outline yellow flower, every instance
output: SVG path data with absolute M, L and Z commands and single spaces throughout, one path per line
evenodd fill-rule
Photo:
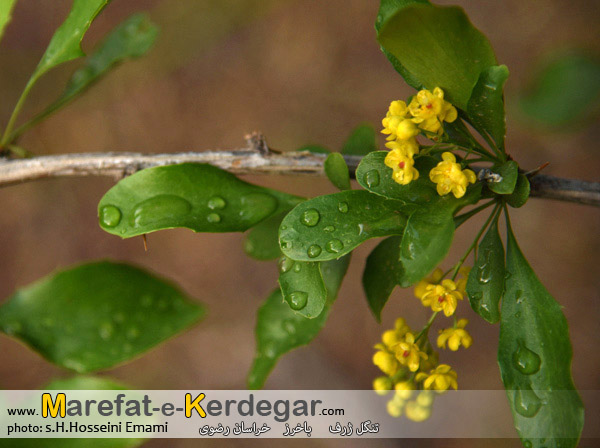
M 392 177 L 394 181 L 402 185 L 406 185 L 412 181 L 418 179 L 419 175 L 418 169 L 414 168 L 414 160 L 411 156 L 407 156 L 402 150 L 394 149 L 388 153 L 384 161 L 385 165 L 393 169 Z
M 408 107 L 409 113 L 414 117 L 413 121 L 418 124 L 419 128 L 428 132 L 440 135 L 443 133 L 442 122 L 453 122 L 457 117 L 457 111 L 450 103 L 444 100 L 444 94 L 441 88 L 436 87 L 433 91 L 433 93 L 425 89 L 420 91 L 412 100 Z
M 400 336 L 401 337 L 405 335 L 406 333 L 411 332 L 410 328 L 407 324 L 404 318 L 401 317 L 396 319 L 395 324 L 395 330 Z
M 400 365 L 394 354 L 384 350 L 379 350 L 374 354 L 373 358 L 373 362 L 381 371 L 390 376 L 394 375 L 397 372 Z
M 399 417 L 402 415 L 403 403 L 399 403 L 393 400 L 389 400 L 386 407 L 389 415 L 393 417 Z
M 431 284 L 426 287 L 426 292 L 421 298 L 422 303 L 424 306 L 431 307 L 432 310 L 438 312 L 443 311 L 446 316 L 450 316 L 455 312 L 457 305 L 457 300 L 463 300 L 463 294 L 457 290 L 455 282 L 446 278 L 442 283 L 437 285 Z
M 469 333 L 464 329 L 469 320 L 466 319 L 460 319 L 454 328 L 450 328 L 441 330 L 437 340 L 437 346 L 446 349 L 446 343 L 448 344 L 448 348 L 453 351 L 457 351 L 460 345 L 462 345 L 466 348 L 469 348 L 472 344 L 473 340 Z
M 417 401 L 410 401 L 406 404 L 405 411 L 406 417 L 411 420 L 417 422 L 421 422 L 428 419 L 431 414 L 431 408 L 419 405 Z
M 430 276 L 420 281 L 416 286 L 414 290 L 415 297 L 421 299 L 423 295 L 427 292 L 426 288 L 431 284 L 438 284 L 443 276 L 443 272 L 441 268 L 437 268 Z
M 391 390 L 393 385 L 392 381 L 389 377 L 385 376 L 380 376 L 373 381 L 373 388 L 378 395 L 385 395 Z
M 423 386 L 425 389 L 430 390 L 446 391 L 450 387 L 456 390 L 457 388 L 457 376 L 456 372 L 452 370 L 450 366 L 446 364 L 441 364 L 428 374 L 423 373 L 418 373 L 415 379 L 417 382 L 424 381 Z
M 406 400 L 410 398 L 415 388 L 414 382 L 409 381 L 403 381 L 396 384 L 394 388 L 396 392 L 395 396 L 402 400 Z
M 437 192 L 442 196 L 452 192 L 457 199 L 463 196 L 469 183 L 475 183 L 476 179 L 476 175 L 472 170 L 468 169 L 461 170 L 460 166 L 456 161 L 455 156 L 449 152 L 443 152 L 442 157 L 443 161 L 438 163 L 438 165 L 431 170 L 429 174 L 431 181 L 437 184 Z
M 385 145 L 388 149 L 393 150 L 399 150 L 409 157 L 411 157 L 419 153 L 419 145 L 414 137 L 406 140 L 402 140 L 388 141 Z
M 410 371 L 414 372 L 419 369 L 420 361 L 422 359 L 427 359 L 427 355 L 421 351 L 417 344 L 415 344 L 415 336 L 411 333 L 407 333 L 404 337 L 403 341 L 396 346 L 396 359 L 403 365 L 408 366 Z
M 434 397 L 432 392 L 428 391 L 421 391 L 418 395 L 416 399 L 416 401 L 420 406 L 425 407 L 430 407 L 434 401 Z
M 381 121 L 384 128 L 381 132 L 388 135 L 387 140 L 407 140 L 419 134 L 419 130 L 414 122 L 409 117 L 408 109 L 405 102 L 400 100 L 391 102 L 386 117 Z
M 471 268 L 466 266 L 462 266 L 459 270 L 459 275 L 461 276 L 456 282 L 456 284 L 457 290 L 463 294 L 463 296 L 466 296 L 466 286 Z

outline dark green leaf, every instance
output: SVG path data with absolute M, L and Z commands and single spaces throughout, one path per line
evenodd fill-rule
M 52 274 L 20 290 L 0 307 L 0 330 L 21 340 L 50 361 L 60 366 L 80 372 L 88 372 L 108 368 L 125 361 L 130 360 L 188 327 L 200 319 L 204 313 L 203 307 L 191 301 L 179 290 L 169 283 L 142 270 L 125 264 L 106 262 L 93 262 Z
M 7 24 L 11 21 L 12 17 L 12 11 L 16 0 L 0 0 L 0 39 L 2 38 L 4 30 Z
M 393 170 L 383 163 L 388 153 L 387 151 L 377 151 L 366 155 L 361 161 L 356 172 L 356 178 L 360 185 L 371 192 L 391 199 L 395 199 L 403 201 L 407 203 L 415 203 L 419 204 L 428 202 L 438 197 L 435 186 L 429 179 L 429 171 L 437 165 L 438 161 L 431 157 L 426 156 L 422 157 L 418 157 L 415 161 L 415 167 L 419 172 L 419 179 L 413 181 L 406 185 L 401 185 L 394 181 L 392 177 Z
M 500 300 L 504 291 L 505 269 L 504 249 L 498 229 L 498 219 L 499 215 L 497 215 L 478 247 L 479 253 L 474 267 L 470 272 L 467 283 L 466 290 L 472 309 L 483 318 L 490 323 L 495 323 L 500 320 L 499 305 Z
M 426 205 L 420 206 L 408 219 L 402 238 L 400 253 L 400 259 L 403 269 L 400 286 L 407 287 L 422 279 L 434 270 L 447 254 L 452 243 L 455 227 L 453 215 L 460 207 L 475 203 L 479 200 L 481 189 L 480 183 L 468 188 L 466 195 L 458 200 L 451 195 L 444 196 Z
M 87 58 L 83 66 L 74 73 L 68 82 L 65 90 L 59 99 L 58 99 L 37 117 L 44 117 L 63 106 L 85 91 L 115 66 L 129 59 L 141 57 L 151 48 L 158 34 L 158 29 L 148 18 L 146 14 L 134 14 L 123 22 L 111 32 L 95 51 Z
M 331 153 L 326 159 L 324 163 L 324 169 L 327 176 L 334 186 L 340 190 L 349 190 L 351 189 L 349 173 L 348 167 L 343 157 L 340 153 Z
M 518 174 L 518 164 L 513 161 L 508 161 L 493 171 L 500 176 L 499 181 L 494 181 L 494 179 L 490 179 L 487 184 L 489 189 L 498 194 L 511 194 L 514 190 L 517 182 Z
M 356 127 L 352 132 L 342 147 L 342 154 L 353 155 L 365 155 L 378 149 L 376 133 L 375 129 L 370 124 L 364 124 Z
M 498 357 L 502 379 L 507 392 L 516 428 L 523 442 L 532 447 L 551 446 L 565 448 L 575 447 L 583 426 L 584 412 L 582 403 L 575 389 L 571 375 L 572 352 L 567 323 L 560 306 L 541 283 L 523 255 L 507 220 L 507 270 L 506 289 L 502 303 L 500 334 Z
M 579 51 L 573 51 L 566 54 L 556 55 L 539 70 L 529 88 L 521 97 L 519 103 L 521 111 L 540 125 L 557 130 L 564 130 L 590 118 L 600 111 L 600 62 L 598 58 Z
M 325 307 L 327 299 L 327 294 L 320 268 L 320 262 L 307 262 L 295 261 L 285 257 L 280 260 L 279 267 L 279 277 L 278 281 L 285 301 L 293 311 L 307 318 L 315 318 L 319 316 Z
M 302 200 L 297 197 L 244 182 L 232 174 L 210 165 L 186 163 L 186 164 L 156 167 L 143 170 L 123 179 L 108 191 L 98 204 L 100 226 L 109 233 L 127 238 L 160 230 L 179 227 L 189 228 L 197 232 L 233 232 L 244 231 L 272 216 L 288 210 Z
M 520 173 L 517 178 L 517 182 L 514 190 L 511 194 L 506 197 L 507 202 L 511 207 L 518 208 L 522 207 L 527 201 L 529 197 L 530 193 L 530 183 L 526 175 Z
M 486 37 L 472 25 L 463 10 L 457 7 L 439 7 L 426 4 L 412 4 L 399 9 L 380 26 L 378 39 L 383 48 L 394 56 L 413 81 L 431 90 L 436 87 L 442 88 L 448 100 L 461 109 L 466 110 L 468 101 L 481 72 L 485 69 L 497 63 L 492 49 Z M 402 76 L 407 75 L 401 71 Z
M 509 71 L 505 65 L 490 67 L 482 71 L 469 99 L 467 109 L 470 121 L 479 132 L 489 134 L 495 142 L 498 148 L 504 149 L 504 141 L 506 130 L 504 99 L 503 89 L 506 81 L 509 75 Z
M 444 122 L 444 130 L 445 134 L 443 137 L 443 141 L 453 143 L 464 148 L 476 148 L 480 146 L 464 123 L 462 118 L 466 118 L 463 113 L 459 111 L 459 117 L 451 123 Z
M 297 150 L 299 152 L 306 151 L 317 154 L 328 154 L 331 152 L 326 147 L 319 145 L 310 144 L 308 145 L 303 146 Z
M 405 214 L 401 211 L 404 204 L 398 201 L 389 200 L 362 190 L 352 190 L 318 197 L 305 202 L 295 207 L 284 219 L 280 228 L 279 239 L 283 254 L 294 260 L 309 261 L 323 261 L 335 259 L 349 252 L 368 239 L 402 233 L 407 219 Z
M 275 290 L 258 311 L 256 329 L 256 355 L 247 380 L 249 389 L 258 389 L 262 388 L 268 376 L 282 355 L 296 348 L 309 343 L 316 337 L 325 323 L 332 305 L 336 298 L 342 281 L 348 267 L 350 255 L 337 260 L 321 263 L 321 269 L 328 295 L 326 307 L 317 318 L 309 319 L 292 311 L 288 305 L 283 301 L 281 290 Z
M 370 308 L 379 323 L 381 320 L 381 313 L 394 288 L 399 285 L 402 279 L 402 265 L 400 262 L 400 249 L 402 237 L 398 236 L 394 236 L 385 239 L 375 248 L 367 258 L 362 280 L 363 285 L 368 303 Z
M 276 259 L 281 256 L 281 251 L 279 246 L 278 235 L 279 227 L 287 212 L 285 212 L 271 217 L 258 224 L 250 230 L 244 242 L 244 250 L 247 255 L 255 259 L 264 261 Z

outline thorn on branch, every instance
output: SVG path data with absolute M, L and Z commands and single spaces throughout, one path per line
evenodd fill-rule
M 263 134 L 259 132 L 255 131 L 245 136 L 245 139 L 248 145 L 251 150 L 256 151 L 265 156 L 270 155 L 271 151 L 269 147 Z

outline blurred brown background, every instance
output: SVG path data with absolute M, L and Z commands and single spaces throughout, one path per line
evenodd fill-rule
M 376 0 L 133 0 L 113 2 L 99 17 L 84 40 L 83 47 L 89 51 L 104 33 L 135 11 L 146 10 L 162 30 L 157 45 L 146 58 L 121 66 L 78 101 L 28 133 L 20 143 L 36 154 L 95 151 L 140 151 L 152 153 L 240 147 L 245 133 L 260 129 L 273 147 L 290 151 L 306 143 L 320 143 L 338 150 L 352 127 L 365 120 L 378 126 L 390 100 L 407 97 L 412 92 L 382 55 L 375 40 L 373 25 L 378 5 Z M 147 254 L 140 239 L 122 241 L 101 231 L 96 220 L 96 202 L 113 183 L 112 179 L 87 178 L 43 181 L 0 189 L 0 301 L 10 296 L 13 291 L 59 268 L 83 261 L 102 258 L 131 261 L 176 281 L 191 295 L 209 306 L 209 315 L 201 324 L 139 359 L 106 373 L 139 389 L 244 389 L 245 375 L 253 356 L 254 311 L 276 284 L 277 271 L 273 263 L 256 262 L 243 255 L 240 234 L 204 235 L 184 230 L 166 231 L 150 235 Z M 436 3 L 459 4 L 492 42 L 500 62 L 508 65 L 511 75 L 507 85 L 508 151 L 527 169 L 550 161 L 546 174 L 599 180 L 598 122 L 573 134 L 531 132 L 518 122 L 511 99 L 527 82 L 537 58 L 556 48 L 579 46 L 600 52 L 600 2 L 580 0 L 501 1 L 455 0 Z M 539 277 L 564 307 L 574 347 L 573 374 L 579 389 L 599 389 L 600 356 L 597 349 L 600 289 L 598 262 L 600 212 L 590 207 L 532 199 L 527 206 L 512 213 L 517 238 Z M 326 328 L 309 348 L 300 349 L 284 357 L 266 384 L 269 389 L 368 389 L 378 370 L 371 364 L 372 346 L 398 315 L 404 316 L 413 326 L 420 326 L 428 314 L 408 290 L 396 290 L 384 313 L 384 324 L 377 325 L 368 310 L 359 284 L 365 257 L 374 245 L 374 241 L 358 249 Z M 69 0 L 20 1 L 0 48 L 0 123 L 5 123 L 29 75 L 37 63 L 54 29 L 61 23 L 71 5 Z M 442 354 L 442 359 L 456 367 L 462 389 L 501 389 L 496 357 L 498 329 L 477 318 L 465 302 L 460 304 L 458 315 L 470 318 L 475 342 L 470 350 Z M 55 376 L 68 376 L 10 338 L 0 337 L 0 387 L 12 389 L 36 388 Z M 77 62 L 53 70 L 36 87 L 21 118 L 39 110 L 58 94 Z M 325 179 L 258 177 L 247 180 L 304 195 L 316 195 L 335 191 Z M 445 440 L 370 441 L 367 446 L 518 446 L 517 441 Z M 451 257 L 462 255 L 480 221 L 459 228 Z M 150 441 L 149 447 L 190 447 L 201 441 Z M 331 446 L 331 440 L 310 440 L 301 446 Z M 246 445 L 244 441 L 211 442 L 216 445 Z M 263 446 L 279 446 L 281 441 L 263 441 Z M 367 445 L 350 439 L 343 446 Z

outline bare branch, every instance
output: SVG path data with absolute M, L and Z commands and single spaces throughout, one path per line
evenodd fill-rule
M 263 174 L 324 176 L 323 165 L 326 155 L 306 152 L 295 152 L 277 153 L 268 150 L 261 136 L 253 135 L 248 137 L 249 147 L 234 150 L 159 154 L 123 153 L 90 153 L 43 156 L 24 159 L 0 159 L 0 187 L 51 177 L 90 176 L 108 176 L 118 179 L 145 168 L 190 162 L 195 163 L 207 163 L 237 174 Z M 597 206 L 600 206 L 600 183 L 566 179 L 543 175 L 537 175 L 531 178 L 531 196 Z M 353 175 L 362 157 L 357 156 L 344 156 Z

